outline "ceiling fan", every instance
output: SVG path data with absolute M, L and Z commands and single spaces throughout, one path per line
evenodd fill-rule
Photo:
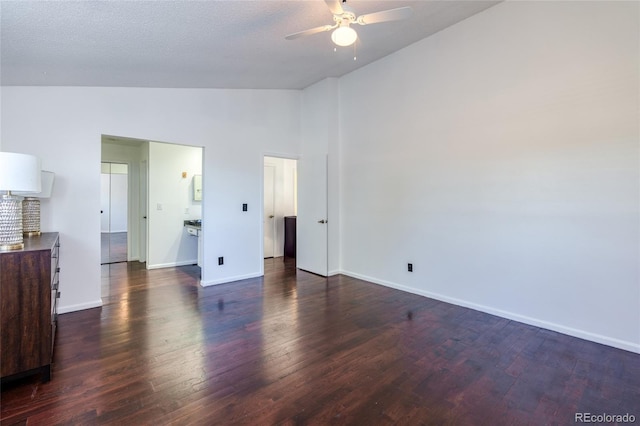
M 357 38 L 357 32 L 349 25 L 354 24 L 365 25 L 391 21 L 401 20 L 409 18 L 412 13 L 411 7 L 403 7 L 357 16 L 353 10 L 346 4 L 346 0 L 324 0 L 333 15 L 334 24 L 321 26 L 287 35 L 285 39 L 290 40 L 323 32 L 334 30 L 331 36 L 333 42 L 339 46 L 348 46 L 354 43 Z

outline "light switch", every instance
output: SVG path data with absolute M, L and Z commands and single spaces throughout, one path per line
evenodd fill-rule
M 163 207 L 161 203 L 158 203 L 157 206 L 157 210 L 160 211 L 164 208 Z
M 187 172 L 182 172 L 182 177 L 183 179 L 187 178 Z

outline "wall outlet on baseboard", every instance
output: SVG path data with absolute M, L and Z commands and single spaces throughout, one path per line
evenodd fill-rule
M 412 263 L 408 263 L 408 272 L 413 272 L 413 265 Z
M 218 257 L 218 265 L 223 265 L 224 263 L 224 258 L 222 257 Z

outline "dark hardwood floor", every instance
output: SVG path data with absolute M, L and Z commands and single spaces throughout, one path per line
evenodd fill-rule
M 1 397 L 1 425 L 110 424 L 118 425 L 343 424 L 367 425 L 388 424 L 487 425 L 574 424 L 576 411 L 600 414 L 633 414 L 640 423 L 640 355 L 586 341 L 343 276 L 326 279 L 300 271 L 280 258 L 265 261 L 265 278 L 203 288 L 198 285 L 199 267 L 185 267 L 147 271 L 139 263 L 123 263 L 103 266 L 103 308 L 60 315 L 51 383 L 40 384 L 37 376 L 3 385 Z

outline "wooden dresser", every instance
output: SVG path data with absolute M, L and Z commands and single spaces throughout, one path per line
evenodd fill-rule
M 0 376 L 2 380 L 16 378 L 35 373 L 42 373 L 42 382 L 50 381 L 53 350 L 57 320 L 57 301 L 59 297 L 59 233 L 42 233 L 41 236 L 24 238 L 25 249 L 5 252 L 0 252 Z

